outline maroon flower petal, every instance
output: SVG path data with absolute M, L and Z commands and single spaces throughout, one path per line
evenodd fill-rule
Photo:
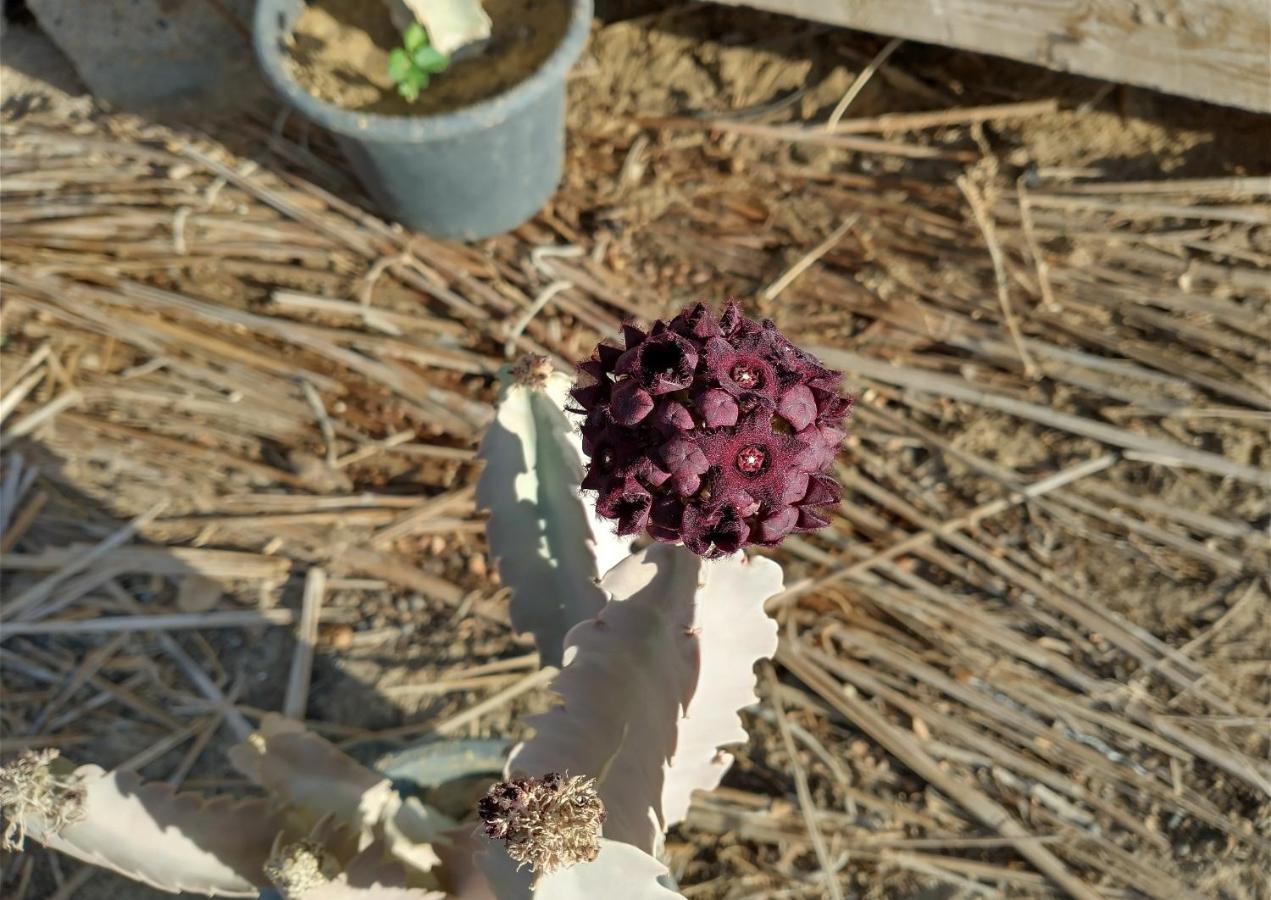
M 609 344 L 602 343 L 596 347 L 596 357 L 604 367 L 605 371 L 612 371 L 623 350 L 616 346 Z
M 603 516 L 614 519 L 617 515 L 617 508 L 624 496 L 630 494 L 634 496 L 640 493 L 648 494 L 638 483 L 630 479 L 615 480 L 609 488 L 601 492 L 596 501 L 596 510 Z
M 591 466 L 582 479 L 581 486 L 583 490 L 597 491 L 602 494 L 608 491 L 615 482 L 620 482 L 611 469 Z
M 852 411 L 852 399 L 831 395 L 818 397 L 818 421 L 826 425 L 833 425 L 839 423 Z
M 705 509 L 694 504 L 686 507 L 682 523 L 682 537 L 686 546 L 691 551 L 707 558 L 716 558 L 736 552 L 744 545 L 750 530 L 736 510 L 726 505 Z
M 808 507 L 800 507 L 796 528 L 799 531 L 814 531 L 826 526 L 830 522 L 829 518 L 823 515 L 816 510 Z
M 617 534 L 624 536 L 641 532 L 647 527 L 653 500 L 652 495 L 634 480 L 629 480 L 624 484 L 600 497 L 597 502 L 597 510 L 601 515 L 618 520 Z
M 625 346 L 629 350 L 641 343 L 646 338 L 646 333 L 642 331 L 637 327 L 630 323 L 623 323 L 622 330 Z
M 684 511 L 683 503 L 677 498 L 664 498 L 654 502 L 650 515 L 648 534 L 656 540 L 664 542 L 679 542 L 681 534 L 681 524 Z
M 834 479 L 822 474 L 816 474 L 811 477 L 811 482 L 807 492 L 801 500 L 801 506 L 821 506 L 838 504 L 841 500 L 841 487 Z
M 574 387 L 570 392 L 571 398 L 575 400 L 584 411 L 591 411 L 597 404 L 608 401 L 611 386 L 608 380 L 591 385 Z
M 595 457 L 603 451 L 610 443 L 609 426 L 606 408 L 598 407 L 588 412 L 582 428 L 582 448 L 585 454 L 590 457 Z
M 766 545 L 774 545 L 778 543 L 795 528 L 799 514 L 798 510 L 793 507 L 787 506 L 776 510 L 760 521 L 757 536 L 759 542 Z

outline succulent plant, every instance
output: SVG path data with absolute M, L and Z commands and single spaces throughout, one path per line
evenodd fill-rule
M 515 630 L 534 634 L 543 665 L 560 665 L 566 631 L 600 611 L 607 599 L 597 582 L 602 574 L 630 553 L 631 538 L 619 538 L 584 498 L 580 488 L 585 464 L 577 428 L 564 411 L 572 381 L 542 357 L 526 356 L 506 371 L 495 418 L 481 442 L 480 455 L 486 463 L 476 489 L 477 506 L 494 511 L 487 526 L 487 538 L 503 581 L 512 587 L 511 622 Z
M 827 474 L 844 436 L 842 426 L 853 402 L 839 391 L 840 376 L 794 345 L 769 321 L 757 322 L 744 316 L 735 301 L 730 301 L 718 317 L 700 302 L 667 321 L 659 320 L 646 332 L 630 324 L 623 327 L 624 347 L 602 343 L 580 368 L 583 378 L 570 394 L 583 412 L 582 447 L 589 460 L 583 487 L 596 491 L 598 513 L 616 521 L 620 536 L 646 532 L 657 541 L 680 542 L 699 555 L 715 559 L 750 545 L 774 546 L 790 533 L 813 531 L 829 523 L 826 510 L 841 500 L 839 484 Z
M 503 776 L 476 809 L 481 823 L 457 824 L 292 720 L 272 715 L 229 758 L 265 795 L 250 798 L 204 797 L 141 781 L 137 775 L 69 764 L 50 752 L 22 757 L 0 769 L 0 802 L 6 847 L 30 839 L 164 890 L 219 896 L 255 897 L 266 887 L 285 900 L 593 900 L 668 900 L 667 868 L 660 860 L 667 828 L 686 817 L 693 792 L 716 788 L 732 760 L 722 747 L 746 739 L 739 712 L 756 702 L 754 663 L 776 651 L 777 631 L 763 604 L 782 588 L 782 571 L 773 561 L 736 554 L 712 560 L 684 546 L 656 543 L 637 552 L 601 524 L 582 499 L 583 454 L 564 407 L 571 381 L 538 358 L 513 366 L 494 422 L 481 447 L 487 465 L 477 495 L 491 511 L 490 540 L 504 579 L 511 585 L 513 626 L 533 631 L 545 661 L 562 665 L 552 684 L 561 704 L 529 720 L 535 734 L 510 752 Z M 799 356 L 808 385 L 833 377 Z M 663 370 L 664 377 L 692 385 L 693 373 Z M 737 335 L 741 325 L 712 321 L 721 334 Z M 843 411 L 813 391 L 831 418 Z

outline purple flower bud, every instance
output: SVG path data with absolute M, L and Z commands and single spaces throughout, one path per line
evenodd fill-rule
M 658 488 L 670 478 L 670 473 L 662 469 L 646 456 L 640 456 L 630 466 L 626 467 L 626 473 L 636 478 L 642 483 L 652 488 Z
M 686 431 L 694 428 L 696 424 L 692 415 L 684 405 L 674 400 L 665 399 L 658 402 L 653 414 L 652 423 L 662 434 L 672 434 L 679 431 Z
M 701 475 L 709 469 L 710 465 L 700 447 L 690 438 L 678 436 L 672 438 L 661 447 L 659 454 L 666 468 L 673 477 L 682 474 L 690 474 Z
M 670 325 L 671 329 L 684 336 L 702 341 L 721 336 L 719 325 L 709 308 L 704 303 L 698 303 L 683 311 Z
M 726 392 L 718 388 L 708 388 L 699 395 L 696 404 L 706 426 L 710 428 L 715 428 L 731 426 L 736 424 L 739 418 L 740 412 L 737 402 Z
M 653 409 L 654 402 L 649 393 L 642 388 L 634 381 L 628 380 L 619 384 L 613 389 L 610 410 L 613 421 L 619 425 L 629 426 L 637 424 Z
M 782 394 L 777 407 L 778 412 L 796 431 L 800 431 L 812 424 L 816 419 L 818 412 L 817 405 L 812 390 L 804 384 L 796 384 L 788 389 Z
M 808 472 L 795 470 L 785 479 L 778 501 L 781 506 L 799 503 L 806 494 L 810 480 Z

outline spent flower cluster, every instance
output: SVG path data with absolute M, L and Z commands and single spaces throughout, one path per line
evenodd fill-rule
M 590 458 L 583 487 L 597 492 L 596 511 L 617 522 L 619 535 L 647 532 L 655 540 L 682 543 L 695 554 L 711 558 L 730 554 L 747 545 L 774 546 L 791 533 L 812 531 L 829 524 L 826 509 L 841 501 L 841 487 L 828 473 L 845 433 L 842 428 L 853 401 L 839 392 L 840 375 L 791 343 L 770 321 L 758 322 L 744 316 L 733 300 L 718 317 L 700 303 L 667 321 L 657 320 L 647 333 L 630 324 L 624 326 L 624 348 L 603 344 L 579 367 L 585 379 L 571 394 L 586 416 L 582 427 L 583 451 Z
M 27 751 L 4 767 L 0 768 L 0 811 L 4 816 L 6 823 L 0 842 L 0 850 L 13 851 L 22 849 L 25 839 L 27 817 L 36 816 L 46 822 L 52 830 L 56 831 L 83 817 L 84 789 L 73 776 L 63 777 L 55 774 L 51 766 L 60 754 L 54 748 L 36 751 Z
M 528 865 L 535 874 L 541 876 L 566 866 L 595 859 L 600 849 L 600 831 L 606 815 L 593 778 L 549 773 L 541 777 L 525 777 L 495 784 L 479 802 L 478 813 L 488 837 L 504 841 L 508 855 L 519 866 Z
M 330 883 L 339 873 L 339 862 L 319 843 L 311 841 L 299 841 L 276 847 L 264 866 L 264 873 L 284 900 L 300 900 L 306 893 Z

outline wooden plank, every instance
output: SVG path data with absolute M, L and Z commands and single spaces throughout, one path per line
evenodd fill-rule
M 1265 0 L 719 0 L 732 5 L 744 5 L 862 30 L 998 55 L 1051 68 L 1130 84 L 1260 112 L 1271 112 L 1271 4 Z

